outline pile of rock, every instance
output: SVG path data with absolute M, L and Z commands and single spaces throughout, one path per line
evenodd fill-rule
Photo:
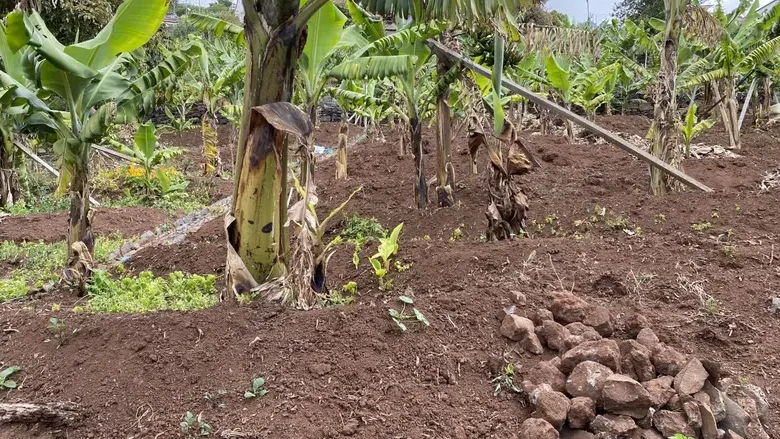
M 537 310 L 531 319 L 508 313 L 503 319 L 500 330 L 502 335 L 516 341 L 530 353 L 540 355 L 545 352 L 544 345 L 559 354 L 551 360 L 541 362 L 523 375 L 522 389 L 535 410 L 532 418 L 522 424 L 521 439 L 589 439 L 664 439 L 679 433 L 693 438 L 712 439 L 770 439 L 762 425 L 768 415 L 768 405 L 765 393 L 756 386 L 735 384 L 728 378 L 721 379 L 720 366 L 716 363 L 686 356 L 660 341 L 642 316 L 635 317 L 626 332 L 628 339 L 612 338 L 614 330 L 613 320 L 607 308 L 593 305 L 568 292 L 554 293 L 550 308 Z

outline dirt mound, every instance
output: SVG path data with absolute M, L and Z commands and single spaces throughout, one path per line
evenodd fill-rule
M 43 241 L 49 243 L 66 240 L 68 215 L 66 212 L 55 213 L 8 216 L 0 219 L 0 241 L 31 242 Z M 93 223 L 93 230 L 96 235 L 110 235 L 116 233 L 129 237 L 139 235 L 149 230 L 153 230 L 171 219 L 165 211 L 146 207 L 136 207 L 132 208 L 96 208 Z
M 530 239 L 495 243 L 482 242 L 486 189 L 484 156 L 479 158 L 480 175 L 470 175 L 464 134 L 454 140 L 457 207 L 421 212 L 413 208 L 413 163 L 410 157 L 396 158 L 398 134 L 386 132 L 388 143 L 365 141 L 349 150 L 349 180 L 335 181 L 335 164 L 322 159 L 315 172 L 322 213 L 341 203 L 355 187 L 364 186 L 344 213 L 378 218 L 387 228 L 405 222 L 398 258 L 411 267 L 402 273 L 392 270 L 393 292 L 380 291 L 366 260 L 373 248 L 364 248 L 358 270 L 352 264 L 352 247 L 341 246 L 329 265 L 329 285 L 337 288 L 352 280 L 359 285 L 355 304 L 302 313 L 258 303 L 247 307 L 220 306 L 202 312 L 114 316 L 70 312 L 77 299 L 55 296 L 64 311 L 51 312 L 52 298 L 10 305 L 0 312 L 0 352 L 3 365 L 20 365 L 24 370 L 15 378 L 22 388 L 4 394 L 6 402 L 76 401 L 89 417 L 66 433 L 72 438 L 176 437 L 185 412 L 200 414 L 216 438 L 224 430 L 236 430 L 260 437 L 309 438 L 336 437 L 422 437 L 445 438 L 516 437 L 534 409 L 522 396 L 506 390 L 493 395 L 502 364 L 513 363 L 518 387 L 541 361 L 553 359 L 553 352 L 532 356 L 498 333 L 504 308 L 516 303 L 518 315 L 533 319 L 535 311 L 548 305 L 547 293 L 568 290 L 594 305 L 606 307 L 615 318 L 614 339 L 634 338 L 622 323 L 635 314 L 644 315 L 660 341 L 689 358 L 706 358 L 722 364 L 722 377 L 748 381 L 767 390 L 770 414 L 778 414 L 778 319 L 765 310 L 780 288 L 776 244 L 780 226 L 775 219 L 780 192 L 758 193 L 757 182 L 780 161 L 779 131 L 765 133 L 751 128 L 744 134 L 742 158 L 686 161 L 686 171 L 717 190 L 711 194 L 689 191 L 658 199 L 647 195 L 648 167 L 609 145 L 567 145 L 560 139 L 520 133 L 530 150 L 541 159 L 542 169 L 521 179 L 531 204 Z M 225 254 L 222 220 L 214 220 L 180 245 L 141 252 L 131 264 L 133 270 L 223 273 Z M 410 295 L 431 323 L 429 328 L 400 335 L 387 314 L 400 294 Z M 55 314 L 76 332 L 59 349 L 47 329 L 48 319 Z M 265 377 L 268 396 L 246 400 L 242 396 L 255 377 Z M 616 118 L 635 134 L 643 135 L 645 119 Z M 780 437 L 778 416 L 769 416 L 764 426 L 770 437 Z M 30 233 L 24 220 L 13 218 L 15 234 Z M 428 176 L 433 174 L 435 153 L 424 155 Z M 435 132 L 427 129 L 423 136 L 434 149 Z M 337 125 L 323 124 L 322 132 L 337 132 Z M 0 226 L 0 234 L 9 233 L 7 218 Z M 523 293 L 527 302 L 518 305 L 516 291 Z M 329 238 L 340 232 L 340 224 L 334 223 Z

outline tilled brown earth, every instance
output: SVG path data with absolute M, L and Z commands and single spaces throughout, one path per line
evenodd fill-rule
M 780 295 L 777 206 L 780 192 L 758 193 L 757 186 L 765 172 L 780 165 L 779 132 L 750 129 L 744 136 L 742 158 L 686 160 L 686 171 L 717 190 L 711 194 L 689 191 L 657 199 L 647 195 L 648 173 L 644 165 L 612 146 L 567 145 L 563 139 L 522 134 L 523 140 L 544 166 L 521 181 L 531 201 L 530 239 L 496 243 L 482 242 L 487 194 L 482 156 L 479 175 L 469 175 L 468 157 L 455 152 L 458 207 L 420 212 L 413 208 L 412 159 L 395 157 L 397 135 L 388 132 L 388 143 L 363 142 L 349 151 L 349 180 L 336 182 L 334 163 L 323 160 L 315 173 L 322 212 L 342 202 L 355 187 L 364 186 L 345 212 L 375 217 L 389 228 L 405 222 L 399 258 L 411 267 L 403 273 L 392 272 L 394 292 L 380 292 L 365 259 L 373 249 L 363 249 L 361 266 L 355 271 L 350 246 L 341 247 L 330 263 L 329 284 L 336 288 L 351 280 L 359 284 L 356 304 L 307 312 L 290 311 L 259 303 L 248 306 L 221 305 L 203 312 L 113 316 L 70 313 L 72 299 L 57 295 L 64 311 L 52 313 L 52 298 L 4 305 L 1 315 L 0 362 L 24 368 L 16 377 L 21 389 L 3 393 L 4 402 L 38 402 L 75 401 L 87 418 L 61 432 L 62 437 L 123 438 L 180 438 L 179 423 L 187 411 L 200 414 L 217 438 L 224 430 L 247 432 L 252 437 L 514 438 L 534 409 L 523 396 L 504 391 L 494 396 L 497 358 L 516 364 L 518 387 L 537 363 L 557 355 L 547 348 L 542 355 L 531 354 L 499 333 L 503 309 L 514 303 L 518 315 L 529 317 L 551 303 L 550 292 L 567 291 L 610 310 L 618 342 L 632 335 L 627 329 L 637 313 L 644 316 L 661 341 L 686 356 L 721 363 L 723 376 L 763 387 L 768 393 L 771 414 L 765 427 L 770 437 L 780 437 L 778 386 L 780 347 L 777 317 L 767 311 L 771 297 Z M 223 273 L 225 252 L 221 219 L 196 232 L 187 244 L 141 250 L 130 264 L 134 270 L 150 268 L 160 275 L 174 270 Z M 416 305 L 431 322 L 431 327 L 400 335 L 387 314 L 399 294 L 413 295 Z M 615 116 L 598 122 L 620 131 L 644 135 L 650 122 L 643 118 Z M 45 327 L 54 314 L 79 331 L 58 348 Z M 243 399 L 254 377 L 265 377 L 268 393 L 264 398 Z M 17 425 L 0 437 L 33 437 L 37 433 Z M 0 225 L 1 235 L 10 220 L 24 232 L 24 219 L 6 218 Z M 429 176 L 433 171 L 434 153 L 424 156 Z M 454 141 L 455 151 L 467 148 L 464 135 Z M 705 139 L 725 139 L 718 128 Z M 434 131 L 423 134 L 434 149 Z M 337 126 L 325 124 L 321 131 L 332 134 Z M 515 290 L 525 294 L 525 303 L 517 301 Z

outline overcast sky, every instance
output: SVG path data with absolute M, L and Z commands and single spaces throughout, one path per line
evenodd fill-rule
M 567 14 L 578 22 L 586 21 L 588 17 L 587 12 L 587 0 L 548 0 L 547 5 L 549 9 L 554 9 Z M 597 23 L 610 18 L 613 9 L 618 0 L 590 0 L 590 12 L 593 19 Z M 724 4 L 728 10 L 740 2 L 737 0 L 724 0 Z M 770 2 L 772 0 L 761 0 L 762 6 Z

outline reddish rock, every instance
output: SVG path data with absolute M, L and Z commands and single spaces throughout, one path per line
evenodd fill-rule
M 659 409 L 667 405 L 667 404 L 672 397 L 676 395 L 675 391 L 672 387 L 673 381 L 672 377 L 666 376 L 644 382 L 643 386 L 649 393 L 653 408 Z
M 641 419 L 646 417 L 652 404 L 649 392 L 638 382 L 626 376 L 616 374 L 609 377 L 606 381 L 602 390 L 602 395 L 600 403 L 606 411 L 616 414 L 630 416 L 637 419 Z
M 700 412 L 698 403 L 694 400 L 691 400 L 683 403 L 683 411 L 686 417 L 688 424 L 692 429 L 697 430 L 701 429 L 702 425 L 701 412 Z
M 653 429 L 643 429 L 639 435 L 639 439 L 665 439 L 657 430 Z
M 582 336 L 583 341 L 592 341 L 599 340 L 603 338 L 595 329 L 582 323 L 578 322 L 574 322 L 567 325 L 564 327 L 573 335 Z
M 556 430 L 561 428 L 566 421 L 569 410 L 571 404 L 569 399 L 563 393 L 552 391 L 542 391 L 536 397 L 535 407 L 536 409 L 533 416 L 543 419 L 550 423 Z
M 613 438 L 617 438 L 632 437 L 633 435 L 638 429 L 637 425 L 631 417 L 620 415 L 605 414 L 607 415 L 598 415 L 590 425 L 591 429 L 598 437 Z
M 593 306 L 588 309 L 582 323 L 593 328 L 603 337 L 611 337 L 614 331 L 614 328 L 611 316 L 608 308 L 599 306 Z
M 649 328 L 650 324 L 647 318 L 643 315 L 635 313 L 631 313 L 633 314 L 628 314 L 625 318 L 625 328 L 628 335 L 632 338 L 636 338 L 640 331 L 645 328 Z
M 563 325 L 551 320 L 545 320 L 540 327 L 537 327 L 537 334 L 539 337 L 549 348 L 559 352 L 564 352 L 568 349 L 565 343 L 566 338 L 571 335 L 567 329 Z
M 766 393 L 759 387 L 750 384 L 733 386 L 728 390 L 728 395 L 744 407 L 746 406 L 745 401 L 752 400 L 755 405 L 758 418 L 765 423 L 768 421 L 769 405 Z
M 604 365 L 591 361 L 584 361 L 576 366 L 566 381 L 566 390 L 568 394 L 574 397 L 586 397 L 596 401 L 600 400 L 604 385 L 609 377 L 613 375 L 613 371 Z
M 528 352 L 535 355 L 540 355 L 544 353 L 544 349 L 540 341 L 535 333 L 530 334 L 520 342 L 521 347 Z
M 685 356 L 676 350 L 662 343 L 658 343 L 652 351 L 652 361 L 657 373 L 661 375 L 665 375 L 674 376 L 678 374 L 686 364 Z
M 564 428 L 560 434 L 560 439 L 597 439 L 596 435 L 590 432 L 584 430 Z
M 674 383 L 675 390 L 681 395 L 692 395 L 702 390 L 707 379 L 708 375 L 700 360 L 694 358 L 686 364 L 684 368 L 675 376 Z
M 500 334 L 514 341 L 520 341 L 532 334 L 534 334 L 534 324 L 530 319 L 512 314 L 508 314 L 504 317 L 500 329 Z
M 622 373 L 636 379 L 641 382 L 648 381 L 656 378 L 656 372 L 651 360 L 651 350 L 634 340 L 626 340 L 619 343 L 621 354 L 621 363 Z
M 700 412 L 701 424 L 701 429 L 702 439 L 719 439 L 717 422 L 713 413 L 708 404 L 698 402 L 698 407 Z
M 549 320 L 554 320 L 554 316 L 553 316 L 552 312 L 545 308 L 541 308 L 533 312 L 531 317 L 535 325 L 542 325 L 544 321 Z
M 586 397 L 576 397 L 571 400 L 571 404 L 568 415 L 568 423 L 571 428 L 580 429 L 586 429 L 596 417 L 596 404 L 593 399 Z
M 682 401 L 679 395 L 675 392 L 675 394 L 670 398 L 668 402 L 665 406 L 664 408 L 671 411 L 681 411 L 683 407 L 682 406 Z
M 677 433 L 681 433 L 687 436 L 696 437 L 696 433 L 688 424 L 684 414 L 679 412 L 674 412 L 666 410 L 660 410 L 654 415 L 653 422 L 656 429 L 665 437 L 670 437 Z
M 562 291 L 553 293 L 553 300 L 549 309 L 553 314 L 556 320 L 564 324 L 583 321 L 590 305 L 584 300 L 569 292 Z
M 636 341 L 651 350 L 657 345 L 660 341 L 657 336 L 652 329 L 648 328 L 642 328 L 639 332 L 636 337 Z
M 527 380 L 536 385 L 545 383 L 550 385 L 553 390 L 559 392 L 565 392 L 566 376 L 551 362 L 547 361 L 543 361 L 534 366 L 525 376 Z
M 572 371 L 576 365 L 584 361 L 594 361 L 608 367 L 614 371 L 619 372 L 619 367 L 620 355 L 618 345 L 614 340 L 606 339 L 585 342 L 566 352 L 561 359 L 561 368 L 562 372 L 567 373 Z
M 559 439 L 559 433 L 550 423 L 542 419 L 534 418 L 529 418 L 524 421 L 520 428 L 520 439 Z

